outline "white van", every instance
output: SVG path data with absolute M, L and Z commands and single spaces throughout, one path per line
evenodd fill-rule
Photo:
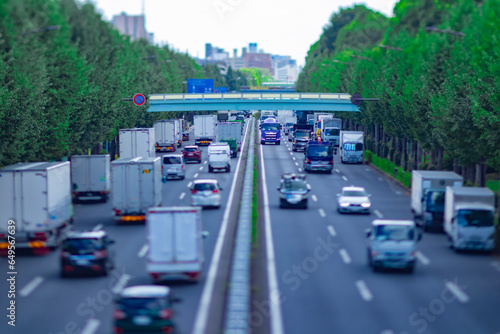
M 208 165 L 210 174 L 216 170 L 220 170 L 222 169 L 226 172 L 230 172 L 230 159 L 231 153 L 230 146 L 226 143 L 213 143 L 208 148 Z
M 182 280 L 197 281 L 200 279 L 204 261 L 202 238 L 206 237 L 208 233 L 201 231 L 201 207 L 193 207 L 164 207 L 150 208 L 146 216 L 147 240 L 148 248 L 146 269 L 152 278 L 154 282 L 166 280 Z
M 169 154 L 162 156 L 162 179 L 164 183 L 168 178 L 178 178 L 182 180 L 185 178 L 185 162 L 183 154 Z

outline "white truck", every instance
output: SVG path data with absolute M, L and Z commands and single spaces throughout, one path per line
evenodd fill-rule
M 314 113 L 314 132 L 316 133 L 318 129 L 321 129 L 321 124 L 324 118 L 333 118 L 335 115 L 332 113 Z
M 296 116 L 294 117 L 286 117 L 284 121 L 284 134 L 287 135 L 288 135 L 289 131 L 290 131 L 293 129 L 293 125 L 297 123 L 297 118 Z
M 216 128 L 217 120 L 215 115 L 194 115 L 194 127 L 195 145 L 210 145 L 211 142 L 215 142 L 216 138 Z
M 450 243 L 450 246 L 456 250 L 468 249 L 473 250 L 483 250 L 488 251 L 493 249 L 495 245 L 495 226 L 494 221 L 495 197 L 494 192 L 487 188 L 467 187 L 447 187 L 446 190 L 445 200 L 444 229 Z
M 463 177 L 453 172 L 447 171 L 438 171 L 412 170 L 411 198 L 411 206 L 415 223 L 423 228 L 424 231 L 431 230 L 443 230 L 445 198 L 445 191 L 447 186 L 452 186 L 459 187 L 463 186 Z
M 237 140 L 238 151 L 242 150 L 241 149 L 242 137 L 242 124 L 239 122 L 222 122 L 217 125 L 217 141 L 221 141 L 221 139 L 226 138 L 233 138 Z
M 364 132 L 360 131 L 340 131 L 340 137 L 341 163 L 363 163 L 364 145 Z
M 161 120 L 154 123 L 155 135 L 155 144 L 156 152 L 176 152 L 176 140 L 177 142 L 176 133 L 176 125 L 175 121 L 171 120 Z
M 183 120 L 181 119 L 172 119 L 176 124 L 175 132 L 176 138 L 177 147 L 181 147 L 183 142 Z
M 32 249 L 35 254 L 43 254 L 58 246 L 71 226 L 73 214 L 71 196 L 70 162 L 36 162 L 32 163 L 21 163 L 4 167 L 0 172 L 0 254 L 7 255 L 9 245 L 15 245 L 15 249 Z
M 321 123 L 321 135 L 322 141 L 326 141 L 331 142 L 334 147 L 339 147 L 340 139 L 340 132 L 342 128 L 342 120 L 339 118 L 335 118 L 324 118 Z
M 119 157 L 122 158 L 147 157 L 155 157 L 155 133 L 154 128 L 135 128 L 131 129 L 119 129 Z
M 146 219 L 148 252 L 147 257 L 146 270 L 155 282 L 167 280 L 181 280 L 198 281 L 200 278 L 204 263 L 203 245 L 202 238 L 206 237 L 206 232 L 202 232 L 201 215 L 201 207 L 188 207 L 167 207 L 149 208 Z
M 137 158 L 121 158 L 111 163 L 111 173 L 112 205 L 115 221 L 119 223 L 124 222 L 144 221 L 146 213 L 148 208 L 160 206 L 162 201 L 162 184 L 161 157 L 150 158 L 135 157 Z
M 226 143 L 212 143 L 208 148 L 208 165 L 209 173 L 222 169 L 226 172 L 230 172 L 231 167 L 230 162 L 231 153 L 230 146 Z
M 71 157 L 71 177 L 73 202 L 92 201 L 98 200 L 102 202 L 107 202 L 111 187 L 110 164 L 110 157 L 109 153 L 104 155 L 75 155 Z

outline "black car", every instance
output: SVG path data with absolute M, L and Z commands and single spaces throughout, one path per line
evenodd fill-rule
M 114 333 L 173 333 L 175 329 L 172 306 L 174 302 L 179 302 L 180 300 L 171 296 L 171 288 L 164 286 L 146 285 L 140 286 L 133 286 L 123 289 L 115 302 L 114 321 Z
M 61 254 L 60 258 L 61 264 L 61 277 L 66 277 L 74 274 L 93 273 L 107 275 L 110 270 L 114 268 L 114 250 L 112 246 L 115 240 L 111 240 L 105 231 L 99 230 L 100 231 L 76 232 L 70 232 L 62 244 Z

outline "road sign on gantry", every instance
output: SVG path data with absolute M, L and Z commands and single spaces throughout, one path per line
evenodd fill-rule
M 133 101 L 135 105 L 140 106 L 144 105 L 144 104 L 146 101 L 146 99 L 144 95 L 139 93 L 137 94 L 135 94 L 133 98 Z

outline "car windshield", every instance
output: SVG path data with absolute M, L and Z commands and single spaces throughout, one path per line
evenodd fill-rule
M 307 156 L 312 157 L 328 157 L 333 155 L 333 151 L 331 147 L 332 146 L 309 146 L 307 153 Z
M 368 195 L 366 193 L 364 190 L 344 190 L 342 194 L 342 196 L 354 197 L 363 196 L 363 197 Z
M 296 132 L 295 135 L 296 138 L 309 138 L 310 134 L 307 132 Z
M 289 127 L 293 126 L 294 123 L 285 123 L 287 124 L 284 126 Z
M 479 227 L 494 226 L 493 212 L 486 210 L 459 210 L 457 216 L 457 221 L 460 226 L 469 227 Z
M 325 132 L 326 135 L 333 136 L 338 136 L 339 134 L 339 129 L 326 129 Z
M 363 151 L 363 144 L 361 143 L 347 143 L 342 147 L 347 151 Z
M 181 164 L 182 162 L 181 158 L 179 157 L 165 156 L 163 159 L 163 164 Z
M 185 148 L 185 152 L 197 152 L 197 149 L 195 148 Z
M 444 191 L 429 191 L 427 194 L 426 205 L 428 213 L 429 212 L 444 212 L 444 209 L 445 195 Z
M 120 309 L 125 310 L 138 310 L 142 309 L 153 310 L 164 309 L 169 307 L 168 302 L 163 298 L 123 298 L 117 302 Z
M 300 181 L 285 180 L 283 183 L 282 190 L 287 191 L 303 191 L 307 190 L 307 187 L 305 183 Z
M 213 183 L 198 183 L 194 185 L 194 189 L 198 191 L 211 191 L 216 189 L 217 188 L 215 184 Z
M 262 124 L 261 129 L 265 131 L 277 131 L 279 128 L 279 124 L 277 123 L 272 123 L 266 124 Z
M 101 239 L 91 238 L 77 238 L 73 239 L 66 239 L 63 244 L 62 249 L 67 252 L 71 254 L 92 254 L 94 251 L 103 249 L 103 245 Z
M 375 229 L 375 238 L 380 241 L 389 240 L 399 241 L 406 240 L 414 240 L 414 230 L 411 226 L 391 225 L 377 225 Z

